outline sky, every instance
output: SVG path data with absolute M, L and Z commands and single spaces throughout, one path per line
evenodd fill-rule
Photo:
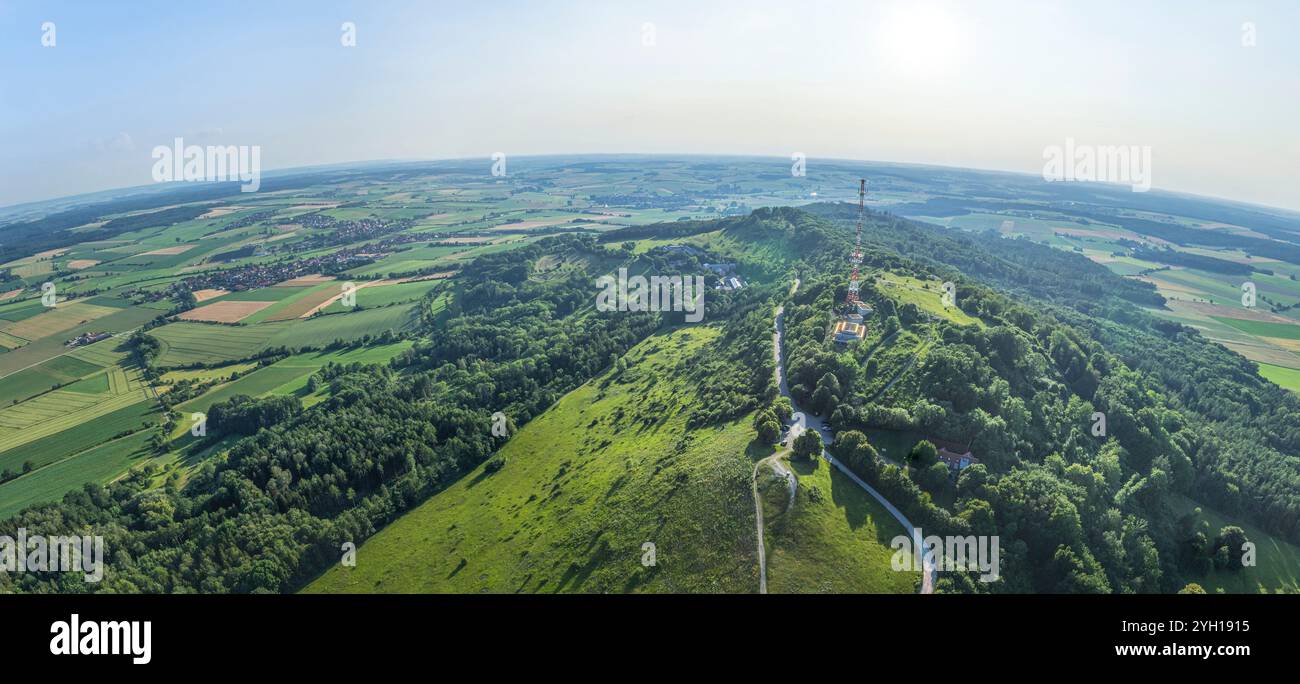
M 1150 147 L 1153 187 L 1294 209 L 1300 202 L 1300 2 L 1211 0 L 1004 0 L 626 2 L 622 0 L 451 2 L 384 0 L 365 2 L 16 2 L 0 0 L 0 206 L 151 182 L 152 149 L 181 137 L 188 145 L 260 145 L 263 171 L 348 161 L 577 153 L 746 154 L 907 162 L 1042 174 L 1045 149 L 1066 143 Z M 355 24 L 356 46 L 343 46 L 343 23 Z M 54 46 L 43 45 L 46 21 L 54 24 Z

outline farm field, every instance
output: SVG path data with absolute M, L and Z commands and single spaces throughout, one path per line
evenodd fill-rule
M 301 345 L 304 340 L 317 344 L 326 344 L 335 340 L 347 342 L 361 339 L 367 335 L 375 337 L 388 330 L 399 331 L 406 329 L 416 321 L 415 308 L 408 304 L 355 311 L 347 313 L 315 316 L 309 319 L 300 319 L 289 328 L 281 329 L 270 341 L 270 346 L 286 346 Z
M 43 437 L 76 427 L 89 420 L 150 398 L 149 394 L 138 380 L 132 380 L 121 391 L 108 398 L 63 390 L 56 390 L 15 405 L 0 408 L 0 453 Z
M 1261 376 L 1282 387 L 1290 390 L 1294 392 L 1300 393 L 1300 370 L 1268 364 L 1262 363 L 1259 366 L 1259 372 Z
M 114 312 L 97 319 L 34 341 L 17 349 L 4 353 L 0 353 L 0 377 L 35 365 L 53 358 L 65 355 L 83 357 L 83 349 L 71 350 L 64 345 L 65 340 L 87 332 L 104 332 L 119 333 L 131 330 L 154 317 L 158 313 L 137 307 L 123 309 L 109 309 Z M 113 340 L 105 340 L 90 346 L 92 348 L 113 344 Z
M 65 493 L 79 488 L 89 482 L 106 483 L 120 476 L 135 463 L 147 460 L 151 457 L 146 445 L 149 435 L 148 431 L 141 431 L 129 436 L 116 439 L 56 461 L 18 478 L 0 485 L 0 520 L 29 506 L 60 499 Z
M 226 323 L 232 323 L 240 321 L 270 306 L 274 303 L 269 301 L 225 300 L 205 305 L 183 312 L 176 317 L 181 320 Z
M 269 393 L 270 391 L 295 379 L 309 375 L 314 369 L 310 367 L 296 366 L 282 366 L 274 364 L 244 375 L 235 381 L 227 383 L 202 396 L 177 405 L 178 409 L 184 412 L 206 412 L 211 405 L 240 394 L 256 397 Z
M 422 281 L 372 286 L 358 289 L 356 293 L 355 307 L 366 308 L 382 307 L 395 304 L 418 300 L 426 293 L 440 284 L 439 280 Z M 348 307 L 344 307 L 341 301 L 334 301 L 320 311 L 327 314 L 347 312 Z
M 118 312 L 117 308 L 94 305 L 80 301 L 56 306 L 44 312 L 17 322 L 0 325 L 0 331 L 12 336 L 28 340 L 35 340 L 76 327 L 87 322 Z
M 56 461 L 105 441 L 124 431 L 139 429 L 155 418 L 157 413 L 157 404 L 151 401 L 139 401 L 78 424 L 75 429 L 66 429 L 12 446 L 5 446 L 0 452 L 0 469 L 21 472 L 23 463 L 31 461 L 37 466 Z
M 282 302 L 278 305 L 267 310 L 260 319 L 274 321 L 283 320 L 292 320 L 304 317 L 308 315 L 330 299 L 339 296 L 342 292 L 343 283 L 338 282 L 326 281 L 306 289 L 298 296 Z M 367 284 L 362 282 L 359 287 Z
M 268 323 L 244 326 L 230 326 L 183 322 L 169 324 L 153 330 L 148 333 L 161 342 L 163 348 L 157 362 L 158 366 L 165 367 L 201 363 L 216 363 L 245 358 L 263 349 L 272 338 L 289 324 L 276 324 Z

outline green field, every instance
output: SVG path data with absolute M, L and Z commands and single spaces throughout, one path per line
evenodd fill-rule
M 629 352 L 630 368 L 616 381 L 606 375 L 583 385 L 522 428 L 500 451 L 508 464 L 494 475 L 478 468 L 375 535 L 359 548 L 356 568 L 335 567 L 305 589 L 310 592 L 725 592 L 750 593 L 758 589 L 753 507 L 749 481 L 752 465 L 744 453 L 752 436 L 748 418 L 717 428 L 696 429 L 690 442 L 681 445 L 687 412 L 701 401 L 680 369 L 719 333 L 699 328 L 651 338 Z M 640 414 L 657 401 L 671 408 L 647 425 Z M 656 544 L 657 565 L 642 567 L 642 545 Z
M 915 278 L 890 273 L 892 274 L 881 274 L 875 282 L 884 293 L 902 303 L 911 303 L 917 306 L 922 312 L 946 319 L 960 325 L 982 325 L 982 322 L 966 313 L 957 307 L 944 307 L 942 299 L 942 283 L 935 281 L 923 281 Z
M 1191 512 L 1196 506 L 1202 509 L 1201 519 L 1210 524 L 1206 536 L 1212 541 L 1222 527 L 1226 525 L 1236 525 L 1245 531 L 1248 539 L 1256 545 L 1257 563 L 1255 567 L 1247 567 L 1237 571 L 1212 569 L 1207 575 L 1187 578 L 1202 585 L 1208 592 L 1221 591 L 1225 593 L 1253 593 L 1300 592 L 1300 548 L 1277 538 L 1239 520 L 1232 520 L 1217 512 L 1183 497 L 1179 497 L 1175 500 L 1177 512 L 1181 515 Z
M 37 366 L 7 375 L 0 379 L 0 407 L 23 401 L 51 390 L 54 386 L 72 383 L 85 376 L 103 368 L 72 356 L 63 356 L 45 362 Z
M 318 345 L 340 340 L 347 342 L 360 339 L 367 335 L 375 337 L 387 330 L 399 331 L 407 329 L 417 320 L 414 305 L 398 305 L 389 307 L 356 311 L 343 314 L 320 315 L 294 323 L 292 329 L 280 332 L 270 342 L 271 346 L 283 345 L 288 346 L 301 345 L 305 340 Z
M 308 367 L 283 366 L 275 364 L 257 370 L 244 376 L 233 382 L 225 384 L 204 395 L 178 405 L 179 410 L 187 412 L 206 412 L 212 404 L 240 394 L 256 397 L 268 393 L 272 390 L 293 380 L 310 374 L 313 369 Z
M 1262 363 L 1258 364 L 1260 375 L 1266 379 L 1286 389 L 1300 393 L 1300 370 Z
M 17 446 L 0 451 L 0 470 L 7 469 L 19 472 L 26 461 L 31 461 L 37 466 L 54 462 L 103 442 L 126 430 L 135 430 L 152 421 L 151 414 L 157 411 L 157 405 L 151 401 L 139 401 L 76 425 L 75 429 L 68 429 L 25 442 Z
M 162 351 L 156 362 L 159 367 L 184 365 L 196 363 L 216 363 L 246 358 L 265 348 L 273 336 L 294 323 L 265 323 L 257 325 L 238 326 L 183 322 L 176 322 L 151 330 L 149 334 L 161 341 Z
M 0 519 L 5 518 L 31 505 L 59 500 L 64 494 L 90 482 L 105 483 L 121 475 L 134 463 L 148 458 L 147 441 L 150 432 L 142 431 L 129 436 L 104 443 L 45 466 L 18 478 L 0 485 Z
M 1215 320 L 1252 335 L 1257 336 L 1293 340 L 1300 340 L 1300 325 L 1239 319 L 1214 316 Z
M 199 363 L 212 364 L 249 358 L 267 348 L 283 346 L 292 349 L 309 345 L 320 346 L 339 340 L 350 342 L 368 335 L 375 337 L 387 330 L 397 331 L 407 329 L 416 319 L 413 307 L 400 305 L 290 321 L 266 322 L 250 325 L 223 325 L 187 322 L 175 322 L 152 330 L 148 333 L 160 340 L 163 349 L 156 363 L 163 368 Z
M 429 291 L 443 282 L 432 280 L 362 288 L 356 291 L 356 306 L 363 308 L 383 307 L 393 304 L 417 300 L 421 298 Z M 328 314 L 347 312 L 348 308 L 343 306 L 342 301 L 335 301 L 321 311 Z
M 104 394 L 110 391 L 109 373 L 105 371 L 70 384 L 66 388 L 68 391 L 86 394 Z

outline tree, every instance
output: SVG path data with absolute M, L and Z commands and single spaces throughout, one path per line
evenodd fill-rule
M 791 418 L 793 414 L 793 409 L 789 398 L 783 396 L 778 398 L 773 402 L 772 409 L 780 423 L 787 423 Z
M 928 440 L 920 440 L 913 448 L 909 454 L 909 459 L 912 466 L 919 468 L 927 468 L 931 465 L 937 462 L 937 449 L 933 443 Z
M 820 436 L 815 430 L 805 430 L 794 440 L 793 450 L 795 455 L 809 460 L 813 460 L 821 453 L 823 446 Z
M 1242 567 L 1241 559 L 1244 551 L 1244 547 L 1249 541 L 1243 529 L 1234 525 L 1222 527 L 1215 541 L 1215 550 L 1218 555 L 1220 549 L 1225 549 L 1227 556 L 1227 561 L 1223 567 L 1230 570 L 1239 571 Z
M 1203 595 L 1207 593 L 1203 587 L 1197 583 L 1189 583 L 1177 592 L 1179 594 L 1199 594 Z
M 771 444 L 777 441 L 780 435 L 780 425 L 772 416 L 761 422 L 757 425 L 757 437 L 760 442 L 764 444 Z

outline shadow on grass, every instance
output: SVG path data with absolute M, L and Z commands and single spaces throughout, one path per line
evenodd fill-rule
M 746 455 L 751 461 L 756 462 L 774 454 L 777 448 L 775 446 L 761 443 L 758 439 L 753 439 L 746 447 Z

